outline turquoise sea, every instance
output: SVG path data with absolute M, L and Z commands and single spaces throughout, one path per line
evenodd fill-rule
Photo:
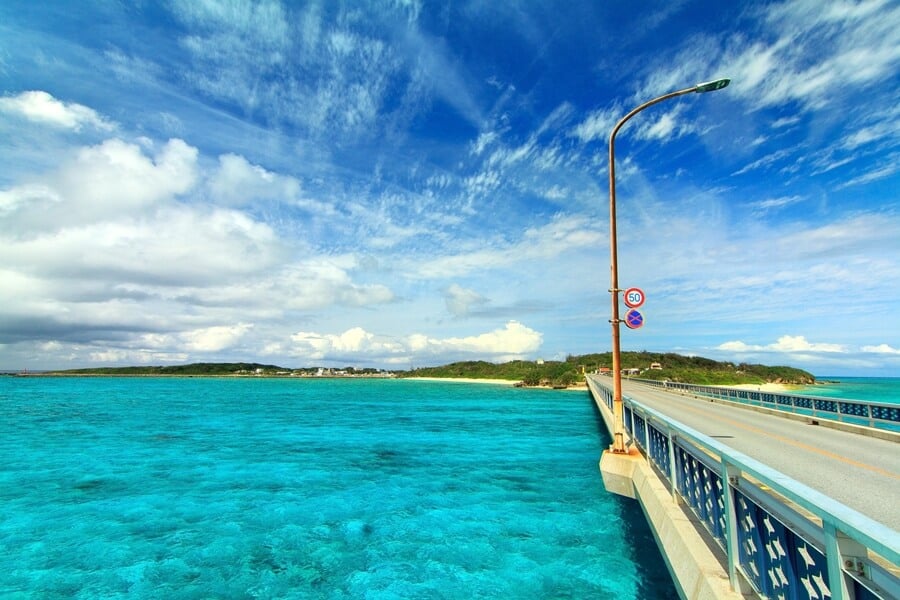
M 900 404 L 900 378 L 878 378 L 817 376 L 817 380 L 824 384 L 804 387 L 799 393 L 803 395 L 812 395 L 873 402 L 882 402 Z
M 0 596 L 4 598 L 398 598 L 534 598 L 673 599 L 678 597 L 637 503 L 605 493 L 596 462 L 610 441 L 587 393 L 518 389 L 495 385 L 382 380 L 349 380 L 0 377 Z

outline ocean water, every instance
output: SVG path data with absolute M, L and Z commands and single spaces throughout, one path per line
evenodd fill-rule
M 883 402 L 895 404 L 900 404 L 900 378 L 833 377 L 823 376 L 816 379 L 821 382 L 828 382 L 823 385 L 805 386 L 799 393 L 805 395 L 811 395 L 872 402 Z
M 442 598 L 545 598 L 674 599 L 678 597 L 637 503 L 605 493 L 596 462 L 610 441 L 587 393 L 518 389 L 493 385 L 382 380 L 331 380 L 156 378 L 0 378 L 0 598 Z

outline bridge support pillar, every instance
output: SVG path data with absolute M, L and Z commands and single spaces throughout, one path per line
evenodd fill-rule
M 605 450 L 601 456 L 600 469 L 605 489 L 610 492 L 633 499 L 637 499 L 634 488 L 634 472 L 639 463 L 643 461 L 643 457 L 636 448 L 632 447 L 627 453 L 618 453 L 611 450 Z

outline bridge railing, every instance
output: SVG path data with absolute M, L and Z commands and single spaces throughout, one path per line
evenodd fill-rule
M 714 386 L 632 378 L 632 380 L 666 389 L 683 391 L 688 393 L 758 406 L 805 415 L 815 418 L 823 418 L 872 427 L 900 431 L 900 405 L 888 403 L 779 393 Z
M 859 600 L 900 598 L 900 534 L 761 463 L 625 396 L 623 400 L 626 430 L 670 489 L 675 502 L 682 502 L 695 514 L 726 556 L 728 572 L 733 590 L 741 589 L 740 579 L 746 581 L 763 598 Z M 612 411 L 612 389 L 591 375 L 588 382 L 595 396 Z

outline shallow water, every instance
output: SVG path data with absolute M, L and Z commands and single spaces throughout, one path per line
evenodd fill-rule
M 146 378 L 0 378 L 0 494 L 0 598 L 564 598 L 678 598 L 637 504 L 605 493 L 596 463 L 609 442 L 588 394 L 487 385 L 381 380 L 186 379 Z
M 900 378 L 835 377 L 829 377 L 817 377 L 817 380 L 828 383 L 805 387 L 797 393 L 805 395 L 812 395 L 870 402 L 883 402 L 895 404 L 900 404 Z

